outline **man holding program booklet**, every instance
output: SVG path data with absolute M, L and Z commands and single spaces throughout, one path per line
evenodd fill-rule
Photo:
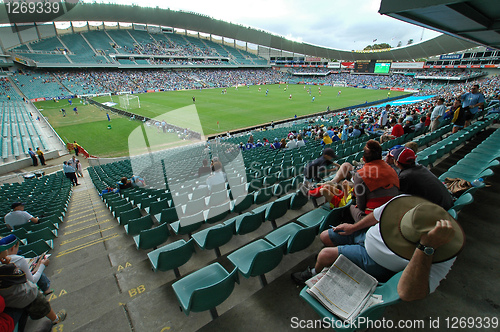
M 342 224 L 322 233 L 321 238 L 326 247 L 318 255 L 316 264 L 314 268 L 309 268 L 305 271 L 292 274 L 292 278 L 298 285 L 304 285 L 306 281 L 321 271 L 325 267 L 330 267 L 341 254 L 381 282 L 385 282 L 392 276 L 398 272 L 403 271 L 397 289 L 400 298 L 405 301 L 420 300 L 436 290 L 441 280 L 445 278 L 465 242 L 465 235 L 460 225 L 441 207 L 417 196 L 399 195 L 354 224 Z

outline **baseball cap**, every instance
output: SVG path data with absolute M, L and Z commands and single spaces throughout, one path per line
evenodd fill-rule
M 0 239 L 0 252 L 3 251 L 7 250 L 12 247 L 16 244 L 18 240 L 16 236 L 13 234 L 11 234 L 7 236 Z
M 416 156 L 414 151 L 412 149 L 405 147 L 404 147 L 396 149 L 390 151 L 390 155 L 394 157 L 395 161 L 396 161 L 401 164 L 407 165 L 411 164 L 416 160 Z

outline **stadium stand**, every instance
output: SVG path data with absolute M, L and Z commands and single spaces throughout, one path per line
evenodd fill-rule
M 215 331 L 241 329 L 279 330 L 289 325 L 291 315 L 302 315 L 305 320 L 333 316 L 302 290 L 291 284 L 289 274 L 311 262 L 322 245 L 316 238 L 317 233 L 343 221 L 352 202 L 341 208 L 332 209 L 321 199 L 310 199 L 297 189 L 304 180 L 303 166 L 319 156 L 326 146 L 334 149 L 337 163 L 360 161 L 366 141 L 382 134 L 377 125 L 382 107 L 358 107 L 333 114 L 319 115 L 251 132 L 253 140 L 289 139 L 300 133 L 304 137 L 305 147 L 275 149 L 245 145 L 251 135 L 248 131 L 186 147 L 180 147 L 110 162 L 99 160 L 80 179 L 81 187 L 74 189 L 62 172 L 1 186 L 0 191 L 0 221 L 13 201 L 26 201 L 29 212 L 41 216 L 41 223 L 16 229 L 13 233 L 24 241 L 22 248 L 28 258 L 49 251 L 54 255 L 50 271 L 56 290 L 47 300 L 72 309 L 66 329 L 85 330 L 145 331 L 178 329 Z M 447 79 L 478 80 L 488 101 L 498 92 L 499 76 L 483 78 L 482 71 L 436 71 L 400 72 L 389 75 L 354 75 L 344 72 L 308 68 L 284 71 L 251 66 L 268 66 L 267 60 L 238 48 L 187 35 L 116 29 L 62 35 L 19 46 L 11 51 L 42 64 L 96 65 L 109 68 L 65 71 L 59 68 L 46 71 L 23 68 L 9 79 L 0 81 L 0 154 L 16 158 L 26 157 L 27 147 L 49 147 L 17 89 L 29 99 L 66 97 L 70 95 L 131 91 L 194 89 L 203 87 L 224 88 L 236 85 L 286 82 L 292 84 L 326 84 L 375 89 L 400 88 L 420 90 L 418 95 L 444 96 L 447 103 L 471 83 L 448 84 Z M 449 213 L 461 221 L 468 237 L 468 245 L 454 267 L 455 275 L 447 280 L 434 297 L 416 304 L 397 304 L 400 300 L 396 289 L 401 273 L 377 288 L 376 293 L 384 296 L 384 302 L 361 314 L 373 319 L 380 318 L 383 312 L 393 320 L 418 316 L 423 313 L 444 314 L 443 304 L 463 301 L 463 290 L 466 283 L 468 304 L 456 306 L 457 315 L 471 315 L 475 303 L 482 313 L 496 312 L 495 293 L 477 296 L 484 285 L 471 282 L 471 273 L 483 281 L 485 268 L 471 272 L 470 262 L 485 259 L 476 265 L 492 266 L 497 260 L 485 235 L 492 235 L 499 227 L 483 215 L 492 211 L 497 194 L 485 181 L 458 196 Z M 418 162 L 427 166 L 442 180 L 446 177 L 461 177 L 472 182 L 480 177 L 498 184 L 499 147 L 498 114 L 486 115 L 494 106 L 489 106 L 479 112 L 470 126 L 452 134 L 450 120 L 444 121 L 438 129 L 429 133 L 426 128 L 383 143 L 383 150 L 412 141 L 419 144 Z M 412 104 L 391 107 L 389 116 L 396 118 L 412 116 L 412 125 L 433 108 L 434 98 Z M 207 175 L 199 177 L 197 171 L 203 159 L 221 161 L 227 178 L 224 182 L 207 187 Z M 346 117 L 362 128 L 361 136 L 325 145 L 322 139 L 328 129 L 340 132 Z M 147 185 L 117 190 L 121 177 L 143 176 Z M 183 69 L 145 69 L 146 66 L 177 66 Z M 428 81 L 425 77 L 442 78 L 445 82 Z M 0 225 L 3 236 L 12 233 Z M 138 69 L 115 69 L 121 65 Z M 299 293 L 311 307 L 299 300 Z M 178 312 L 179 306 L 190 319 Z M 322 74 L 302 76 L 293 73 Z M 62 331 L 63 324 L 54 328 Z

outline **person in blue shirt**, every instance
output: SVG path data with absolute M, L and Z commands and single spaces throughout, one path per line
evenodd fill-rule
M 332 126 L 331 126 L 329 127 L 328 128 L 328 129 L 326 133 L 328 134 L 330 138 L 333 138 L 333 135 L 335 135 L 334 131 Z
M 345 143 L 348 139 L 349 132 L 348 132 L 350 120 L 347 117 L 344 121 L 343 130 L 342 129 L 342 134 L 341 138 L 343 143 Z
M 360 125 L 356 124 L 353 129 L 351 133 L 349 135 L 350 138 L 358 138 L 361 134 L 361 130 L 360 132 L 359 126 Z
M 479 111 L 479 108 L 484 106 L 485 100 L 484 95 L 480 91 L 478 84 L 474 84 L 472 87 L 470 92 L 464 93 L 459 96 L 459 97 L 462 102 L 462 108 L 468 107 L 468 111 L 466 111 L 465 128 L 469 126 L 471 121 L 474 117 Z

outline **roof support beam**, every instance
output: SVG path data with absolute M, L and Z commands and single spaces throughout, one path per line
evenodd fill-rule
M 492 20 L 476 9 L 468 3 L 454 3 L 456 4 L 451 4 L 446 6 L 456 11 L 462 15 L 487 28 L 493 23 Z

